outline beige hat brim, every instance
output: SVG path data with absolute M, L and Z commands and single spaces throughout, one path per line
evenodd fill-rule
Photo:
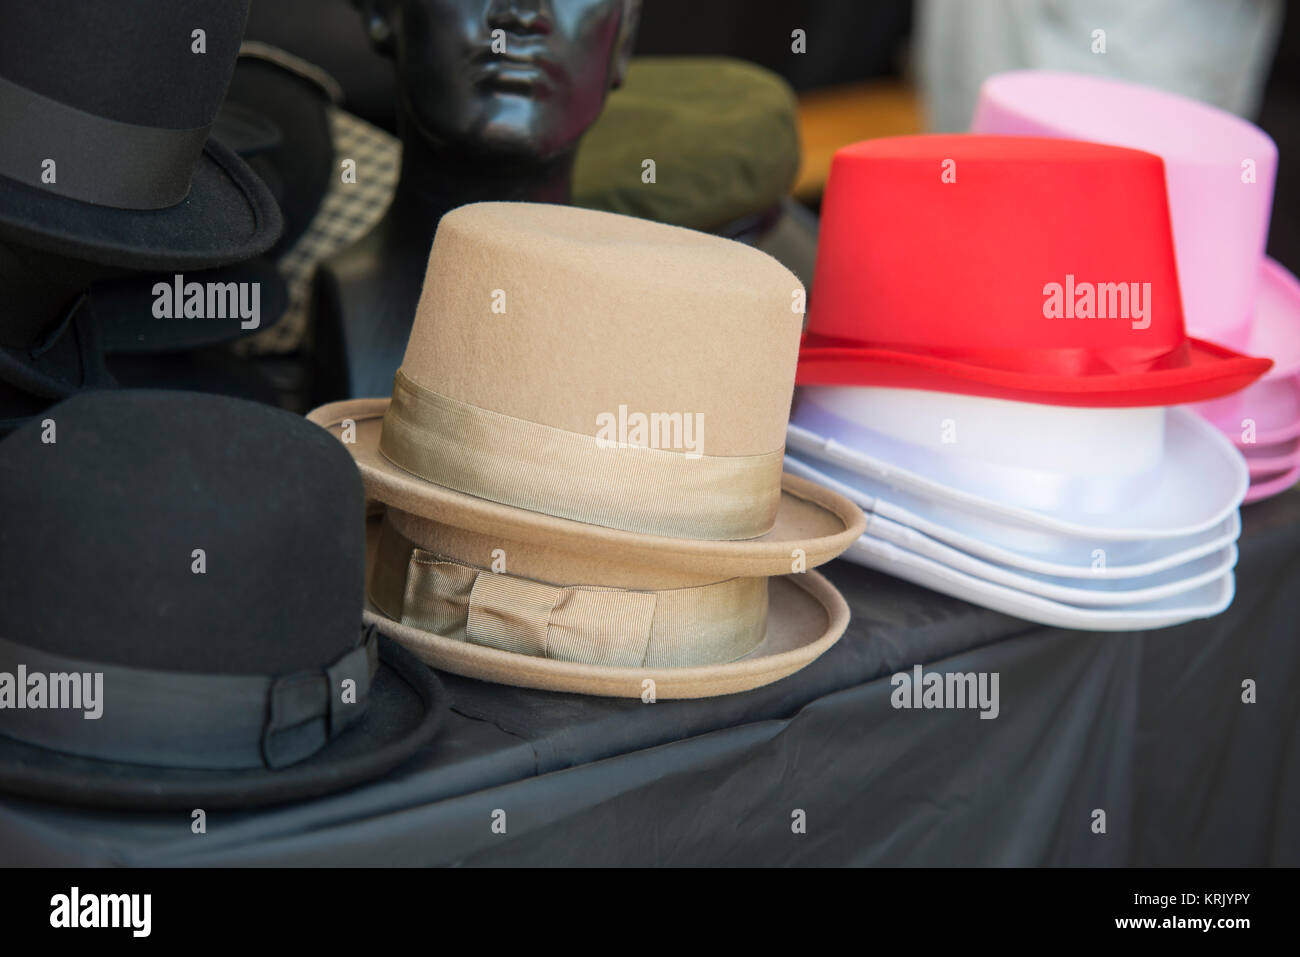
M 449 638 L 392 620 L 367 602 L 363 620 L 406 647 L 424 662 L 440 670 L 495 683 L 553 691 L 612 697 L 642 698 L 647 678 L 653 681 L 654 699 L 702 698 L 737 693 L 770 684 L 805 667 L 831 647 L 844 634 L 850 615 L 846 601 L 828 580 L 816 572 L 770 577 L 767 631 L 759 645 L 745 657 L 729 663 L 699 667 L 648 669 L 590 665 L 529 656 Z M 374 517 L 367 523 L 367 582 L 372 568 L 381 522 Z
M 666 537 L 619 530 L 556 517 L 486 500 L 432 483 L 398 467 L 381 454 L 378 447 L 383 416 L 390 402 L 387 397 L 333 402 L 311 411 L 306 418 L 341 438 L 343 420 L 355 421 L 355 441 L 345 444 L 361 471 L 368 497 L 401 510 L 447 524 L 513 540 L 551 543 L 561 539 L 579 546 L 594 558 L 605 554 L 623 563 L 639 562 L 720 580 L 732 577 L 773 577 L 791 573 L 797 549 L 803 553 L 803 568 L 813 568 L 839 555 L 865 531 L 865 515 L 856 504 L 835 492 L 788 473 L 782 475 L 782 493 L 775 524 L 765 536 L 736 542 Z

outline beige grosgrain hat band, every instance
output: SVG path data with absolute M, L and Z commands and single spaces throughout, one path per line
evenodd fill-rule
M 379 442 L 379 452 L 396 466 L 430 482 L 497 503 L 557 517 L 642 534 L 710 540 L 740 540 L 760 537 L 772 529 L 780 503 L 783 449 L 757 455 L 689 457 L 683 452 L 655 448 L 602 446 L 597 438 L 497 413 L 423 388 L 398 370 Z
M 561 587 L 469 565 L 425 550 L 406 538 L 385 518 L 381 531 L 369 586 L 369 598 L 383 614 L 396 621 L 457 640 L 535 657 L 602 666 L 679 668 L 732 662 L 751 652 L 765 636 L 768 608 L 768 584 L 765 578 L 739 578 L 697 587 L 649 591 L 583 586 Z

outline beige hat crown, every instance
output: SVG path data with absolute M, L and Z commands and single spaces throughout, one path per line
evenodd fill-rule
M 719 237 L 613 214 L 559 206 L 518 203 L 479 203 L 455 209 L 443 218 L 434 241 L 423 291 L 379 447 L 392 463 L 435 483 L 492 501 L 598 525 L 657 535 L 732 540 L 758 537 L 771 529 L 780 495 L 782 455 L 801 329 L 802 286 L 791 272 L 764 253 Z M 610 448 L 610 441 L 651 448 Z

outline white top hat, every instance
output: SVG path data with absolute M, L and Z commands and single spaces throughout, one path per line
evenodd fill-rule
M 882 543 L 887 543 L 984 581 L 1063 603 L 1087 607 L 1129 607 L 1157 602 L 1194 591 L 1221 578 L 1235 567 L 1238 555 L 1236 545 L 1230 544 L 1178 566 L 1150 575 L 1131 578 L 1098 578 L 1092 581 L 1063 576 L 1047 575 L 1014 569 L 970 554 L 882 516 L 870 515 L 865 536 Z
M 934 503 L 1020 525 L 1098 542 L 1183 538 L 1211 530 L 1233 514 L 1245 494 L 1250 479 L 1242 456 L 1216 429 L 1183 409 L 1060 407 L 946 393 L 863 387 L 809 387 L 800 391 L 788 431 L 787 448 L 797 456 L 802 453 Z
M 1232 571 L 1226 571 L 1208 583 L 1188 591 L 1154 601 L 1109 607 L 1083 607 L 1049 599 L 969 574 L 944 563 L 880 540 L 866 534 L 854 543 L 843 556 L 847 559 L 929 588 L 1017 617 L 1057 627 L 1102 631 L 1128 631 L 1165 627 L 1218 614 L 1229 606 L 1236 591 Z
M 1186 565 L 1227 548 L 1238 539 L 1241 527 L 1239 513 L 1234 510 L 1225 520 L 1203 532 L 1179 538 L 1110 542 L 1100 549 L 1095 539 L 1082 538 L 956 508 L 897 489 L 833 464 L 787 455 L 785 470 L 847 495 L 863 508 L 878 536 L 920 554 L 930 554 L 919 539 L 940 543 L 985 561 L 1030 574 L 1095 583 L 1103 581 L 1144 578 Z

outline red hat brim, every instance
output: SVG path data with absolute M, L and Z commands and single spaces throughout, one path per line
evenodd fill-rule
M 1202 340 L 1188 338 L 1188 364 L 1179 367 L 1128 373 L 1089 375 L 1062 375 L 1054 373 L 1031 373 L 980 366 L 919 353 L 876 348 L 818 345 L 807 340 L 800 347 L 796 386 L 867 386 L 927 390 L 1064 406 L 1099 407 L 1170 406 L 1216 398 L 1236 392 L 1262 376 L 1273 364 L 1271 359 L 1254 358 Z

